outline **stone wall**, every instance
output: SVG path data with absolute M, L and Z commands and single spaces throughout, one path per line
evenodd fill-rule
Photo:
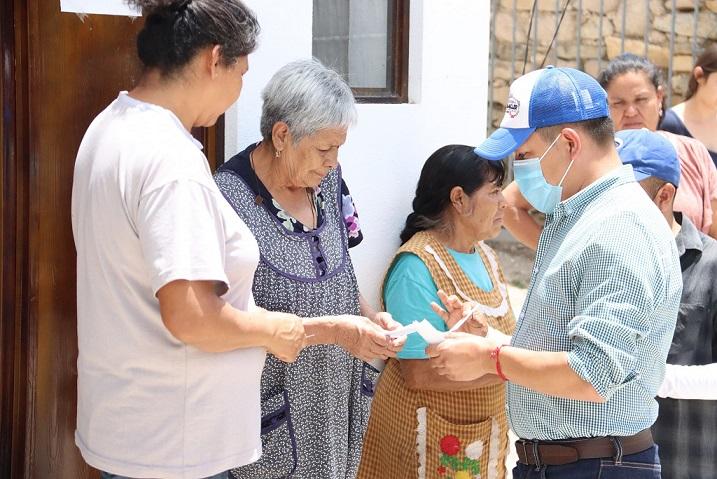
M 546 63 L 580 68 L 594 76 L 599 72 L 601 56 L 603 68 L 608 61 L 621 53 L 622 43 L 621 39 L 623 8 L 623 0 L 603 0 L 602 37 L 600 33 L 600 0 L 582 0 L 582 12 L 578 26 L 578 0 L 572 0 Z M 511 59 L 515 50 L 515 76 L 521 75 L 531 8 L 534 0 L 498 0 L 495 14 L 494 49 L 496 55 L 493 72 L 493 127 L 497 126 L 503 116 L 511 75 Z M 676 0 L 674 55 L 672 59 L 673 70 L 672 85 L 672 104 L 680 103 L 684 95 L 692 66 L 693 39 L 699 53 L 706 43 L 717 41 L 717 0 Z M 649 8 L 644 0 L 627 0 L 624 49 L 628 52 L 643 55 L 645 51 L 644 34 L 648 34 L 648 57 L 664 70 L 665 83 L 670 59 L 669 47 L 672 16 L 672 0 L 649 0 Z M 537 65 L 533 65 L 533 32 L 529 41 L 527 72 L 539 66 L 551 41 L 557 21 L 555 10 L 557 2 L 562 7 L 564 0 L 538 0 L 538 48 L 535 57 Z M 699 4 L 696 38 L 693 38 L 694 5 Z M 513 47 L 513 6 L 516 2 L 515 23 L 515 47 Z M 580 28 L 580 62 L 577 61 L 577 35 Z

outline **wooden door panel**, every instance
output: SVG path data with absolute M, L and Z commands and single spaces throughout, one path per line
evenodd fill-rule
M 29 67 L 28 74 L 30 123 L 29 128 L 31 173 L 29 180 L 31 212 L 30 236 L 30 290 L 34 293 L 30 304 L 31 324 L 36 325 L 33 334 L 37 341 L 29 376 L 34 379 L 29 430 L 27 477 L 88 478 L 96 475 L 84 462 L 74 444 L 76 413 L 76 359 L 77 355 L 76 322 L 75 252 L 71 228 L 70 205 L 74 160 L 81 140 L 92 119 L 116 97 L 118 91 L 130 88 L 140 72 L 135 53 L 134 38 L 142 22 L 124 17 L 92 15 L 81 19 L 78 15 L 59 12 L 59 0 L 28 1 Z

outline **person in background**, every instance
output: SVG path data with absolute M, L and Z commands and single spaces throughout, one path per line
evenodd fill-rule
M 487 374 L 496 374 L 507 382 L 508 421 L 520 440 L 515 444 L 519 460 L 513 471 L 514 479 L 540 477 L 573 479 L 586 477 L 652 479 L 661 476 L 658 452 L 650 431 L 659 411 L 655 397 L 664 377 L 664 367 L 675 325 L 682 286 L 679 260 L 674 240 L 659 211 L 636 182 L 631 167 L 622 165 L 616 151 L 606 93 L 591 76 L 570 68 L 545 68 L 519 77 L 511 86 L 502 125 L 475 150 L 480 156 L 497 161 L 515 152 L 513 167 L 518 188 L 531 204 L 546 215 L 546 225 L 540 237 L 527 298 L 509 345 L 489 333 L 486 337 L 457 333 L 426 350 L 439 374 L 453 380 L 473 381 Z
M 675 237 L 682 268 L 683 289 L 676 329 L 667 359 L 665 379 L 658 393 L 659 415 L 652 429 L 656 441 L 659 445 L 663 479 L 700 479 L 711 477 L 717 469 L 717 457 L 714 446 L 717 436 L 717 319 L 717 255 L 717 240 L 698 231 L 688 218 L 674 211 L 672 206 L 680 180 L 680 167 L 674 147 L 664 137 L 644 129 L 624 131 L 617 133 L 618 152 L 623 163 L 632 166 L 636 179 L 663 214 Z
M 664 110 L 664 89 L 660 70 L 646 58 L 624 53 L 612 60 L 601 74 L 598 80 L 607 91 L 611 114 L 617 130 L 643 128 L 656 131 L 660 123 Z M 675 199 L 675 209 L 688 217 L 699 230 L 717 238 L 717 169 L 706 148 L 700 141 L 684 136 L 661 131 L 672 142 L 676 149 L 680 160 L 682 183 Z
M 276 477 L 354 479 L 359 461 L 377 371 L 367 361 L 395 356 L 405 341 L 388 339 L 386 330 L 400 326 L 388 314 L 375 312 L 360 294 L 349 250 L 363 240 L 356 209 L 339 167 L 338 154 L 356 117 L 354 96 L 340 75 L 315 60 L 299 60 L 283 66 L 273 75 L 262 94 L 264 100 L 260 128 L 263 139 L 240 152 L 219 169 L 214 180 L 238 216 L 247 224 L 259 243 L 260 259 L 253 283 L 253 299 L 263 308 L 295 314 L 303 318 L 308 345 L 294 364 L 287 364 L 271 354 L 267 357 L 261 383 L 263 455 L 258 462 L 231 471 L 236 478 L 272 478 Z
M 475 321 L 466 322 L 463 330 L 485 335 L 485 322 L 504 335 L 513 334 L 514 320 L 502 271 L 495 253 L 482 241 L 496 237 L 500 231 L 505 203 L 500 190 L 504 173 L 503 164 L 485 160 L 476 155 L 472 146 L 447 145 L 430 155 L 421 172 L 411 212 L 401 234 L 402 245 L 390 266 L 383 285 L 383 301 L 387 310 L 399 322 L 406 325 L 425 318 L 439 331 L 446 331 L 460 319 L 462 308 L 456 318 L 445 320 L 431 308 L 432 304 L 451 304 L 453 296 L 458 296 L 477 308 Z M 397 360 L 389 360 L 377 387 L 366 437 L 358 479 L 405 477 L 471 477 L 506 478 L 505 461 L 508 448 L 508 428 L 505 410 L 505 385 L 494 375 L 467 382 L 454 382 L 436 374 L 425 354 L 426 342 L 416 333 L 411 333 Z
M 713 75 L 717 70 L 717 44 L 710 44 L 697 59 L 689 80 L 685 101 L 667 110 L 660 124 L 660 129 L 676 134 L 695 138 L 703 143 L 708 149 L 713 162 L 717 165 L 717 116 L 717 75 Z
M 653 131 L 657 130 L 663 111 L 664 90 L 660 70 L 647 59 L 631 54 L 623 54 L 613 59 L 599 76 L 598 81 L 607 92 L 611 117 L 615 125 L 615 130 L 647 128 Z M 699 230 L 717 238 L 717 170 L 704 145 L 697 140 L 679 135 L 663 132 L 676 148 L 682 169 L 682 185 L 677 193 L 675 208 L 689 218 Z M 510 183 L 504 192 L 509 205 L 505 218 L 505 225 L 514 237 L 532 249 L 536 249 L 542 227 L 529 213 L 532 207 L 526 200 L 515 183 Z

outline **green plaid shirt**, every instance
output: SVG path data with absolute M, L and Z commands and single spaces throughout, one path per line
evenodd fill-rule
M 512 429 L 523 439 L 559 440 L 571 438 L 632 435 L 651 426 L 657 417 L 658 407 L 655 397 L 664 375 L 665 363 L 674 331 L 682 287 L 679 258 L 674 239 L 665 219 L 634 179 L 631 166 L 623 166 L 558 205 L 553 214 L 547 215 L 545 227 L 540 239 L 528 294 L 517 324 L 512 344 L 532 351 L 568 351 L 570 367 L 597 390 L 607 402 L 597 403 L 553 397 L 510 383 L 507 389 L 508 412 Z

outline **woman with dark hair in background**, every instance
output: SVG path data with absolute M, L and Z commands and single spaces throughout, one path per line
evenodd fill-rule
M 624 54 L 612 59 L 597 79 L 607 92 L 611 117 L 615 124 L 615 130 L 646 128 L 652 131 L 658 130 L 664 111 L 664 89 L 661 71 L 648 59 L 632 54 Z M 717 170 L 705 146 L 697 140 L 684 136 L 663 132 L 677 150 L 682 174 L 680 185 L 675 198 L 674 209 L 683 213 L 694 223 L 697 228 L 713 237 L 717 237 Z
M 267 312 L 255 306 L 251 289 L 260 253 L 255 239 L 218 190 L 200 146 L 189 133 L 192 127 L 209 126 L 238 98 L 259 29 L 255 15 L 239 0 L 134 0 L 128 3 L 141 7 L 147 19 L 136 43 L 145 70 L 138 84 L 130 93 L 123 92 L 94 120 L 84 136 L 75 164 L 72 203 L 72 226 L 77 251 L 78 395 L 76 442 L 86 462 L 102 471 L 102 477 L 171 478 L 227 477 L 227 470 L 256 461 L 261 456 L 259 382 L 267 350 L 282 361 L 294 361 L 305 343 L 303 320 L 292 314 Z
M 711 75 L 717 71 L 717 44 L 712 44 L 706 48 L 697 60 L 689 80 L 685 101 L 666 111 L 660 126 L 661 129 L 677 134 L 695 138 L 703 143 L 708 149 L 713 161 L 717 164 L 717 113 L 717 75 Z
M 597 79 L 607 92 L 611 118 L 614 123 L 615 131 L 644 128 L 654 131 L 658 129 L 664 110 L 664 90 L 661 71 L 646 58 L 627 53 L 612 59 Z M 674 208 L 687 216 L 700 231 L 717 238 L 717 169 L 712 161 L 706 148 L 699 140 L 666 132 L 661 132 L 676 148 L 680 162 L 682 177 L 675 199 Z M 505 225 L 514 237 L 530 248 L 536 249 L 542 228 L 528 212 L 533 208 L 525 199 L 513 181 L 503 192 L 509 205 L 505 217 Z
M 477 156 L 470 146 L 450 145 L 439 149 L 426 161 L 419 179 L 411 213 L 401 234 L 402 245 L 392 262 L 383 284 L 382 298 L 387 311 L 400 323 L 407 324 L 426 318 L 439 331 L 448 331 L 467 311 L 453 307 L 459 300 L 475 308 L 473 315 L 459 330 L 470 333 L 500 335 L 502 342 L 509 342 L 515 323 L 502 271 L 495 254 L 483 241 L 495 237 L 500 232 L 505 204 L 501 189 L 504 172 L 502 164 L 487 161 Z M 364 479 L 383 478 L 468 477 L 505 477 L 505 461 L 508 445 L 503 382 L 494 375 L 470 382 L 454 382 L 436 374 L 424 351 L 428 343 L 415 333 L 411 333 L 398 357 L 399 361 L 390 358 L 379 381 L 372 408 L 358 477 Z M 437 305 L 442 302 L 450 314 Z

